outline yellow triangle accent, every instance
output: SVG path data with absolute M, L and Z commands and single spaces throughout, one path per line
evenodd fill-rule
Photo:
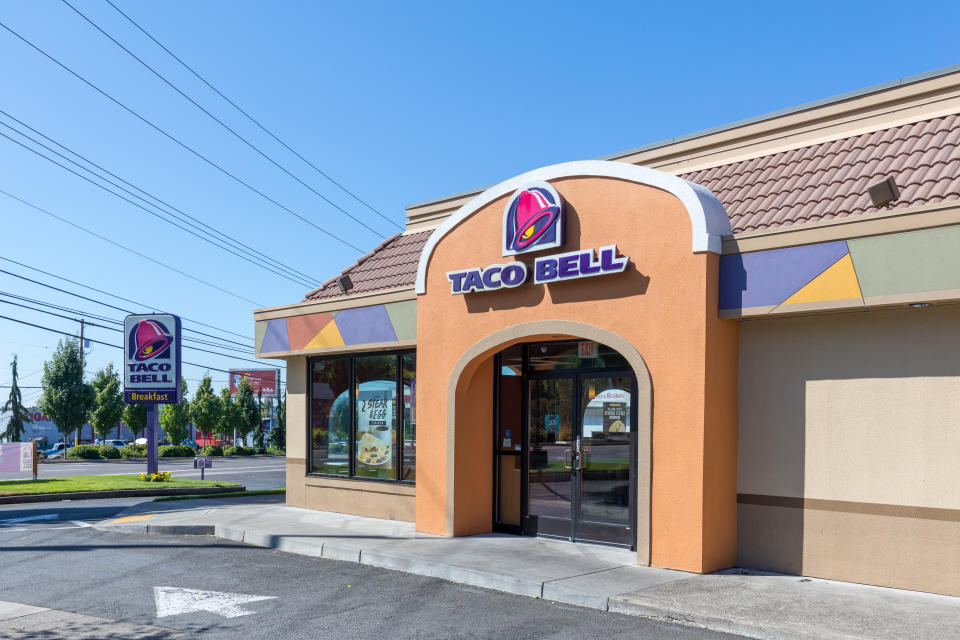
M 806 303 L 861 298 L 862 296 L 851 255 L 847 254 L 786 300 L 783 304 Z
M 337 346 L 344 346 L 344 341 L 335 323 L 332 319 L 327 325 L 302 348 L 305 349 L 310 349 Z

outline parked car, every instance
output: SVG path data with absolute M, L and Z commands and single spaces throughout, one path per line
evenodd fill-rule
M 185 439 L 179 444 L 189 446 L 195 450 L 195 451 L 199 451 L 201 447 L 195 440 Z
M 98 440 L 94 443 L 97 445 L 107 445 L 112 446 L 118 449 L 124 447 L 127 443 L 126 441 L 115 439 L 105 440 L 102 441 Z
M 65 456 L 66 452 L 73 446 L 62 442 L 58 442 L 49 449 L 44 452 L 46 458 L 51 459 L 59 458 Z

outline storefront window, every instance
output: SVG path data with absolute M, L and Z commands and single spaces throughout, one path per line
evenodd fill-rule
M 603 344 L 592 341 L 559 341 L 555 342 L 535 343 L 528 345 L 529 365 L 531 371 L 544 371 L 570 369 L 577 369 L 628 368 L 629 365 L 624 357 L 615 350 Z
M 348 357 L 316 358 L 311 360 L 312 383 L 311 400 L 312 450 L 310 472 L 314 473 L 411 482 L 415 480 L 416 362 L 414 353 L 379 353 Z
M 356 378 L 357 384 L 355 413 L 356 417 L 355 475 L 362 477 L 385 478 L 395 478 L 397 466 L 397 357 L 393 355 L 356 357 Z
M 402 385 L 404 410 L 403 414 L 402 457 L 402 475 L 401 480 L 408 481 L 414 481 L 416 468 L 416 409 L 417 391 L 416 368 L 416 353 L 407 353 L 402 356 Z
M 319 473 L 341 475 L 349 475 L 350 410 L 349 399 L 349 358 L 315 360 L 312 364 L 311 383 L 311 417 L 312 471 Z

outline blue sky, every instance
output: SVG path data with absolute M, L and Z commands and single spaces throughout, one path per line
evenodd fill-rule
M 114 0 L 132 18 L 295 149 L 401 226 L 407 204 L 493 183 L 537 166 L 595 157 L 954 64 L 958 61 L 955 31 L 960 6 L 950 3 L 573 3 L 401 3 L 260 1 L 140 2 Z M 306 289 L 161 224 L 139 210 L 0 137 L 0 188 L 256 303 L 247 302 L 158 267 L 0 195 L 1 256 L 251 337 L 253 308 L 300 301 Z M 159 197 L 320 282 L 360 256 L 201 162 L 0 28 L 1 109 Z M 352 221 L 268 163 L 151 74 L 59 0 L 9 0 L 0 5 L 0 20 L 119 100 L 280 203 L 366 251 L 382 238 Z M 313 187 L 384 236 L 399 230 L 351 199 L 275 143 L 194 78 L 102 0 L 70 0 L 81 11 L 204 106 Z M 57 340 L 55 335 L 0 319 L 0 384 L 9 383 L 8 357 L 18 352 L 25 385 L 39 385 L 39 371 Z M 0 274 L 0 290 L 118 318 L 121 314 Z M 75 332 L 74 323 L 0 303 L 0 314 Z M 187 351 L 184 358 L 222 369 L 254 363 Z M 97 345 L 88 359 L 91 371 L 118 357 L 120 351 Z M 119 345 L 118 334 L 92 328 L 87 335 Z M 186 367 L 187 378 L 201 378 L 203 368 Z M 0 268 L 36 276 L 8 263 Z M 213 372 L 214 380 L 224 386 L 227 375 Z

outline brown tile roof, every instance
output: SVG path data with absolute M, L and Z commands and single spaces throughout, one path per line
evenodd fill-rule
M 900 190 L 900 199 L 890 206 L 896 208 L 910 207 L 960 198 L 960 115 L 949 115 L 689 173 L 681 177 L 711 189 L 727 210 L 734 233 L 868 214 L 877 212 L 867 193 L 867 186 L 888 176 L 893 176 Z
M 348 295 L 414 285 L 421 250 L 433 231 L 425 231 L 406 235 L 398 234 L 388 238 L 372 251 L 359 259 L 336 276 L 325 282 L 318 288 L 306 294 L 305 300 L 319 300 L 343 296 L 335 280 L 343 274 L 348 274 L 353 284 Z
M 900 208 L 960 199 L 960 115 L 950 115 L 688 173 L 681 177 L 709 188 L 720 200 L 729 214 L 734 233 L 776 228 L 800 223 L 863 215 L 877 212 L 867 193 L 867 186 L 888 176 L 893 176 L 900 190 L 900 198 L 890 206 Z M 420 252 L 432 232 L 393 236 L 342 272 L 350 275 L 353 285 L 349 295 L 414 285 Z M 334 278 L 305 296 L 309 301 L 342 296 Z

